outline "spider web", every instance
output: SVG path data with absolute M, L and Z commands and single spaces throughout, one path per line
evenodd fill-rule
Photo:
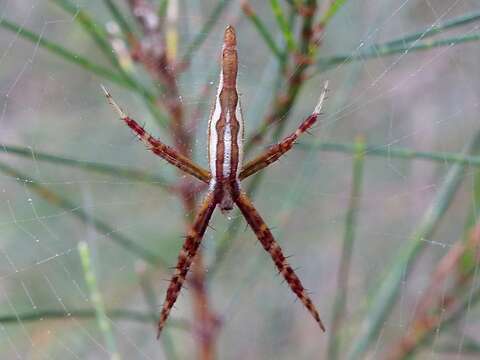
M 0 160 L 23 175 L 0 172 L 0 352 L 5 359 L 105 358 L 109 356 L 94 317 L 81 318 L 79 312 L 93 309 L 77 249 L 78 242 L 85 241 L 90 245 L 96 277 L 107 311 L 121 309 L 148 316 L 150 311 L 140 284 L 148 277 L 161 304 L 169 274 L 153 269 L 111 240 L 117 234 L 128 237 L 173 265 L 182 242 L 184 213 L 176 198 L 153 180 L 132 180 L 42 161 L 37 153 L 50 153 L 76 160 L 144 170 L 172 181 L 175 171 L 145 150 L 116 118 L 101 93 L 100 84 L 105 81 L 57 57 L 14 33 L 1 30 L 0 37 L 0 142 L 3 148 Z M 479 53 L 477 43 L 445 46 L 420 53 L 412 50 L 421 40 L 392 56 L 341 62 L 330 70 L 308 81 L 286 127 L 290 130 L 312 110 L 324 80 L 328 77 L 331 89 L 320 124 L 304 142 L 351 143 L 361 134 L 367 143 L 388 152 L 384 157 L 366 156 L 348 291 L 348 307 L 344 316 L 346 337 L 353 340 L 367 311 L 370 300 L 392 262 L 410 238 L 451 168 L 452 163 L 398 159 L 388 153 L 402 146 L 420 151 L 459 153 L 478 129 Z M 329 327 L 337 287 L 336 278 L 350 194 L 353 154 L 297 149 L 268 170 L 254 201 L 286 253 L 294 255 L 291 260 Z M 325 355 L 329 337 L 320 335 L 315 324 L 282 282 L 252 232 L 241 230 L 208 285 L 211 304 L 223 324 L 218 342 L 220 358 L 317 358 Z M 206 83 L 214 94 L 221 35 L 224 24 L 240 17 L 238 27 L 240 67 L 239 80 L 248 136 L 264 117 L 275 82 L 276 63 L 250 23 L 240 16 L 239 4 L 229 6 L 193 60 L 192 70 L 179 81 L 183 101 L 189 111 L 205 106 L 197 131 L 195 159 L 206 167 L 205 135 L 210 99 L 200 97 Z M 371 44 L 383 43 L 421 29 L 432 28 L 450 18 L 480 10 L 475 1 L 379 0 L 366 3 L 349 1 L 325 31 L 319 56 L 346 54 L 360 57 Z M 404 274 L 395 305 L 365 357 L 380 358 L 405 334 L 437 264 L 462 236 L 471 201 L 475 168 L 467 168 L 461 188 L 432 238 L 424 238 L 425 247 L 411 274 Z M 108 67 L 107 63 L 74 18 L 46 1 L 6 1 L 0 5 L 0 21 L 5 18 Z M 153 322 L 108 316 L 122 358 L 165 359 L 164 343 L 155 342 Z M 420 351 L 422 358 L 469 358 L 463 346 L 478 334 L 477 310 L 473 301 L 460 321 L 444 332 L 440 331 Z M 106 83 L 119 103 L 154 134 L 170 143 L 140 100 L 118 86 Z M 238 214 L 234 212 L 229 220 L 217 212 L 203 242 L 207 265 L 214 263 L 217 246 Z M 179 21 L 189 24 L 180 35 L 190 40 L 216 2 L 193 2 L 189 7 L 182 5 Z M 194 343 L 188 332 L 172 325 L 167 333 L 179 358 L 192 358 Z M 72 202 L 65 210 L 38 196 L 25 176 Z M 190 291 L 184 291 L 171 316 L 176 319 L 191 319 Z M 112 19 L 101 3 L 75 2 L 96 16 L 103 26 Z M 478 21 L 442 36 L 464 36 L 479 32 Z M 266 5 L 254 5 L 271 30 L 277 27 Z M 6 149 L 9 144 L 27 148 L 29 155 L 21 157 Z M 97 231 L 92 225 L 96 218 L 110 225 L 112 231 Z M 478 288 L 475 276 L 468 291 Z M 86 214 L 86 221 L 78 221 L 78 213 Z

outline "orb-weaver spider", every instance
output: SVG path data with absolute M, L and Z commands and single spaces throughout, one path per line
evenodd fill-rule
M 235 30 L 231 25 L 225 29 L 221 66 L 220 79 L 213 109 L 210 116 L 208 130 L 208 143 L 209 171 L 196 164 L 173 148 L 163 143 L 145 131 L 143 127 L 133 119 L 126 115 L 113 99 L 109 92 L 104 88 L 105 94 L 109 102 L 121 118 L 147 147 L 151 151 L 179 169 L 208 184 L 208 191 L 197 213 L 178 256 L 175 272 L 170 282 L 159 319 L 157 337 L 159 337 L 171 310 L 176 301 L 214 210 L 218 205 L 222 212 L 228 212 L 236 204 L 263 247 L 271 256 L 280 274 L 282 274 L 292 290 L 309 311 L 324 332 L 325 328 L 315 307 L 301 282 L 290 265 L 266 224 L 246 194 L 241 190 L 240 182 L 277 160 L 292 148 L 298 137 L 308 130 L 316 122 L 326 95 L 328 82 L 326 82 L 318 102 L 312 114 L 303 121 L 294 133 L 288 136 L 279 143 L 272 146 L 262 154 L 242 166 L 243 134 L 243 120 L 236 85 L 238 62 Z

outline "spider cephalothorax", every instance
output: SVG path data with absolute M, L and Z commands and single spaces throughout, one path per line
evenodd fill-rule
M 134 120 L 126 115 L 114 101 L 108 91 L 104 89 L 107 99 L 123 120 L 135 133 L 148 149 L 171 164 L 209 185 L 208 190 L 187 235 L 178 257 L 175 272 L 170 282 L 160 316 L 157 337 L 159 336 L 181 289 L 195 256 L 214 210 L 218 205 L 223 212 L 230 211 L 235 203 L 263 246 L 271 256 L 278 271 L 284 278 L 292 290 L 312 315 L 322 330 L 325 330 L 317 311 L 301 282 L 290 265 L 266 224 L 246 194 L 241 189 L 239 182 L 271 164 L 292 148 L 296 140 L 315 123 L 320 112 L 326 94 L 328 82 L 326 83 L 313 113 L 305 119 L 295 131 L 279 143 L 272 146 L 262 154 L 242 166 L 243 150 L 243 120 L 236 85 L 238 62 L 235 29 L 229 25 L 225 30 L 222 54 L 222 65 L 219 83 L 214 105 L 210 117 L 208 131 L 208 141 L 209 171 L 196 164 L 173 148 L 163 143 L 149 134 Z

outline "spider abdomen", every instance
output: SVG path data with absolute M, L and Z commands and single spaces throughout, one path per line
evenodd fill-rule
M 210 189 L 222 188 L 220 193 L 222 194 L 221 209 L 227 211 L 233 207 L 233 201 L 228 193 L 231 191 L 228 186 L 224 186 L 225 183 L 238 182 L 242 159 L 243 121 L 236 86 L 236 80 L 238 68 L 238 63 L 235 33 L 232 27 L 228 27 L 225 32 L 224 43 L 222 54 L 222 68 L 217 92 L 212 112 L 209 120 L 208 135 L 208 144 L 209 164 L 211 175 Z

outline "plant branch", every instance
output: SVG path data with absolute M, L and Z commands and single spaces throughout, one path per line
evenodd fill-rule
M 199 49 L 206 39 L 212 30 L 214 26 L 220 17 L 221 14 L 229 4 L 230 4 L 231 0 L 220 0 L 207 18 L 207 20 L 202 27 L 198 33 L 192 41 L 187 47 L 187 49 L 181 59 L 181 64 L 189 64 L 195 52 Z
M 60 208 L 71 214 L 83 223 L 87 225 L 91 225 L 100 233 L 122 247 L 129 252 L 141 258 L 152 265 L 167 268 L 165 261 L 155 254 L 144 248 L 128 238 L 120 234 L 106 223 L 92 216 L 65 198 L 47 188 L 34 179 L 25 175 L 4 163 L 0 163 L 0 171 L 16 179 L 52 205 Z
M 368 311 L 364 319 L 363 325 L 353 343 L 348 359 L 357 359 L 363 356 L 369 346 L 375 339 L 394 305 L 395 305 L 402 281 L 409 273 L 416 259 L 427 244 L 424 240 L 431 238 L 439 223 L 443 217 L 452 201 L 454 196 L 460 185 L 463 178 L 465 165 L 459 163 L 452 165 L 445 177 L 429 207 L 425 212 L 416 229 L 411 235 L 409 240 L 398 253 L 386 275 L 381 283 L 377 288 L 372 297 Z M 466 155 L 476 150 L 480 143 L 480 133 L 477 133 L 464 150 Z
M 285 61 L 285 55 L 281 52 L 272 36 L 262 21 L 258 16 L 248 0 L 242 0 L 242 9 L 245 15 L 251 22 L 257 30 L 267 46 L 281 63 Z
M 364 156 L 368 157 L 373 156 L 380 157 L 404 159 L 423 160 L 444 163 L 459 164 L 480 167 L 480 156 L 468 155 L 468 154 L 448 152 L 431 152 L 417 151 L 413 149 L 400 147 L 395 147 L 388 145 L 378 145 L 369 144 L 365 145 Z M 296 146 L 297 149 L 302 150 L 309 150 L 313 149 L 325 152 L 336 152 L 348 154 L 355 154 L 355 144 L 353 143 L 316 142 L 305 143 L 299 142 Z
M 341 65 L 356 61 L 360 61 L 370 59 L 383 57 L 401 53 L 405 54 L 420 51 L 428 50 L 439 47 L 451 47 L 465 43 L 476 42 L 480 40 L 480 34 L 476 33 L 439 40 L 426 40 L 414 44 L 410 43 L 403 45 L 375 44 L 362 51 L 346 55 L 336 55 L 324 58 L 320 58 L 317 62 L 317 72 L 323 72 L 328 70 L 337 65 Z
M 75 64 L 92 73 L 122 86 L 132 89 L 132 85 L 116 72 L 114 72 L 107 68 L 92 62 L 88 59 L 61 46 L 44 38 L 44 37 L 37 34 L 15 23 L 5 19 L 0 19 L 0 26 L 5 29 L 15 33 L 19 36 L 33 43 L 59 57 L 62 58 L 68 62 Z
M 355 151 L 353 161 L 352 181 L 350 194 L 349 207 L 345 218 L 344 237 L 342 250 L 337 278 L 337 291 L 335 299 L 329 339 L 328 352 L 328 358 L 334 360 L 338 358 L 341 343 L 339 333 L 345 316 L 348 292 L 349 276 L 355 236 L 355 230 L 360 199 L 363 177 L 364 157 L 365 153 L 364 148 L 365 144 L 362 138 L 358 138 L 355 144 Z
M 90 301 L 93 305 L 95 311 L 95 315 L 100 332 L 103 334 L 106 349 L 109 353 L 110 359 L 115 360 L 120 359 L 114 335 L 108 318 L 106 314 L 103 299 L 98 287 L 96 274 L 95 273 L 91 259 L 89 247 L 87 243 L 81 240 L 78 244 L 78 250 L 84 274 L 85 281 L 90 294 Z
M 28 158 L 34 161 L 40 161 L 72 167 L 99 173 L 116 177 L 122 177 L 130 180 L 146 182 L 156 186 L 162 187 L 165 190 L 172 191 L 174 187 L 172 183 L 164 177 L 138 169 L 116 166 L 100 163 L 74 159 L 69 158 L 62 156 L 50 154 L 38 151 L 28 147 L 15 146 L 11 145 L 0 145 L 0 151 L 8 155 L 15 155 Z
M 40 310 L 16 314 L 0 316 L 0 324 L 18 324 L 26 322 L 30 322 L 50 320 L 64 320 L 70 318 L 85 318 L 87 319 L 94 318 L 96 314 L 94 309 L 72 309 L 67 312 L 60 310 Z M 148 323 L 152 322 L 152 314 L 133 310 L 118 309 L 106 310 L 106 312 L 108 318 L 112 319 L 137 322 L 144 323 Z M 185 320 L 170 319 L 169 322 L 170 326 L 186 330 L 191 326 Z

